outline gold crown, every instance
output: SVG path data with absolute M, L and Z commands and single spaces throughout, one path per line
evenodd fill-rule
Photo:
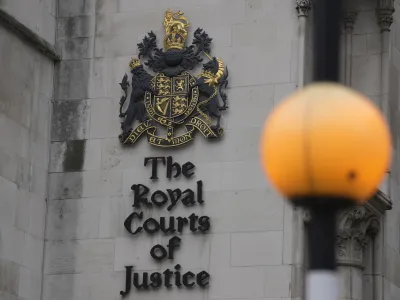
M 165 14 L 164 22 L 165 32 L 166 30 L 166 35 L 164 39 L 164 46 L 166 50 L 173 49 L 171 48 L 178 49 L 183 49 L 185 44 L 186 39 L 188 34 L 187 28 L 189 27 L 189 23 L 187 19 L 181 11 L 174 13 L 172 10 L 168 9 Z
M 129 65 L 130 69 L 132 70 L 140 66 L 141 66 L 140 60 L 136 58 L 131 58 Z

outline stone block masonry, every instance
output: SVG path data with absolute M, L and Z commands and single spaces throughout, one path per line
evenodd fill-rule
M 51 1 L 45 1 L 30 1 L 26 4 L 21 1 L 0 1 L 0 39 L 2 63 L 0 74 L 0 242 L 0 299 L 40 300 L 42 295 L 43 261 L 49 151 L 51 103 L 53 92 L 54 61 L 60 60 L 54 46 L 55 30 L 55 15 Z

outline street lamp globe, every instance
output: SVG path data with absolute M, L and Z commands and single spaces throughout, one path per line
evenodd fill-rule
M 378 109 L 362 94 L 338 84 L 332 83 L 315 83 L 295 92 L 277 106 L 267 120 L 262 132 L 260 147 L 262 166 L 272 185 L 282 194 L 289 199 L 308 198 L 312 197 L 328 199 L 348 199 L 351 203 L 361 204 L 367 201 L 376 191 L 389 167 L 391 156 L 391 140 L 389 130 L 385 120 Z

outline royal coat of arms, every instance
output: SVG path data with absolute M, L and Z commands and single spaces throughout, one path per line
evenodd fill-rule
M 221 112 L 227 109 L 227 96 L 224 91 L 227 87 L 228 71 L 221 59 L 211 56 L 210 51 L 211 39 L 206 32 L 199 28 L 194 33 L 194 40 L 190 47 L 185 46 L 188 33 L 189 22 L 182 12 L 174 12 L 168 9 L 165 14 L 164 25 L 166 33 L 164 40 L 164 50 L 157 47 L 155 34 L 151 32 L 138 44 L 139 52 L 138 58 L 132 58 L 129 65 L 132 75 L 131 86 L 126 73 L 120 85 L 124 92 L 120 102 L 120 117 L 124 119 L 121 124 L 122 133 L 119 137 L 121 143 L 127 145 L 134 143 L 145 133 L 150 144 L 161 147 L 172 147 L 182 145 L 190 142 L 198 130 L 206 139 L 216 139 L 222 136 L 223 130 L 220 126 Z M 204 63 L 201 73 L 196 77 L 188 72 L 203 61 L 202 54 L 207 58 L 208 62 Z M 147 58 L 146 66 L 157 74 L 153 76 L 148 73 L 139 58 Z M 165 128 L 165 133 L 157 135 L 157 129 L 161 126 Z M 126 101 L 130 91 L 130 100 L 126 109 Z M 177 131 L 181 126 L 184 130 L 177 134 Z

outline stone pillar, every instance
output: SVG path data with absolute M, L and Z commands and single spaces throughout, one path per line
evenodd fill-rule
M 309 12 L 311 9 L 311 0 L 296 0 L 296 9 L 298 13 L 299 24 L 298 37 L 298 56 L 299 54 L 298 63 L 298 74 L 297 87 L 300 88 L 304 86 L 304 80 L 305 58 L 305 52 L 307 36 L 306 37 L 307 27 L 307 23 Z
M 337 249 L 337 256 L 339 271 L 341 278 L 341 299 L 352 300 L 363 300 L 363 271 L 365 267 L 364 262 L 364 252 L 366 248 L 380 230 L 380 223 L 379 218 L 366 207 L 353 207 L 346 210 L 341 213 L 338 218 Z
M 305 244 L 304 242 L 305 238 L 304 227 L 304 214 L 307 212 L 299 208 L 295 208 L 293 212 L 293 221 L 294 239 L 293 246 L 299 250 L 294 251 L 294 257 L 293 261 L 294 267 L 292 271 L 293 275 L 292 280 L 293 293 L 296 297 L 300 296 L 303 300 L 305 298 L 304 281 L 306 274 L 306 270 L 305 266 L 306 262 L 306 252 L 304 248 Z M 308 17 L 311 9 L 311 0 L 296 0 L 296 9 L 298 13 L 298 63 L 297 86 L 298 89 L 302 88 L 305 83 L 305 68 L 306 50 Z
M 381 33 L 381 50 L 382 48 L 381 57 L 381 108 L 387 119 L 389 117 L 388 108 L 389 81 L 389 48 L 390 28 L 393 21 L 393 12 L 394 14 L 393 0 L 379 0 L 378 5 L 377 13 L 378 23 L 380 27 Z
M 390 28 L 393 21 L 393 14 L 395 10 L 393 4 L 393 0 L 378 0 L 378 6 L 377 13 L 378 23 L 380 27 L 381 33 L 381 77 L 381 84 L 380 82 L 381 92 L 380 107 L 389 124 L 390 124 L 389 103 L 389 56 L 390 34 Z M 390 170 L 388 170 L 388 174 L 381 186 L 381 190 L 390 198 Z
M 344 18 L 345 40 L 345 47 L 344 68 L 345 68 L 344 73 L 344 84 L 350 87 L 351 86 L 352 66 L 352 40 L 353 30 L 357 13 L 354 11 L 346 11 L 344 14 Z

